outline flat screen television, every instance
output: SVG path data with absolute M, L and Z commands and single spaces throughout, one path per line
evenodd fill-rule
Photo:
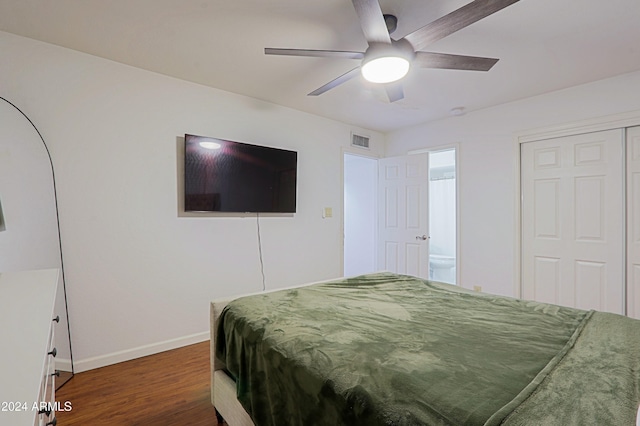
M 296 213 L 297 159 L 297 152 L 293 151 L 201 136 L 185 134 L 184 197 L 185 211 L 249 213 Z

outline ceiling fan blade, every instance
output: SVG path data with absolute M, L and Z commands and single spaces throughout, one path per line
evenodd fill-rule
M 293 56 L 316 57 L 327 57 L 351 59 L 360 59 L 364 58 L 364 52 L 344 51 L 323 50 L 301 49 L 271 48 L 265 48 L 264 50 L 266 55 L 280 55 Z
M 341 84 L 346 82 L 359 75 L 360 71 L 360 67 L 356 67 L 348 72 L 333 80 L 319 88 L 309 93 L 308 96 L 317 96 L 324 93 L 333 88 Z
M 387 28 L 378 0 L 352 0 L 353 5 L 358 16 L 362 30 L 368 43 L 376 42 L 390 44 L 391 40 Z
M 389 102 L 393 103 L 394 102 L 400 100 L 404 98 L 403 85 L 399 82 L 395 82 L 386 84 L 385 85 L 385 90 L 389 99 Z
M 476 0 L 426 25 L 410 34 L 405 37 L 413 46 L 416 51 L 421 50 L 433 43 L 457 31 L 505 8 L 515 3 L 520 0 Z
M 492 58 L 479 57 L 429 52 L 416 52 L 416 55 L 412 63 L 413 65 L 425 68 L 452 69 L 457 70 L 484 71 L 490 70 L 498 61 L 498 59 Z

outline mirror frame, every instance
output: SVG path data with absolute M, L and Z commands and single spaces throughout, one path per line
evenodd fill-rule
M 43 136 L 30 118 L 17 106 L 6 98 L 0 96 L 0 100 L 5 102 L 16 110 L 26 119 L 36 132 L 45 149 L 51 170 L 56 220 L 58 243 L 60 263 L 60 268 L 64 301 L 64 314 L 66 317 L 67 330 L 71 368 L 71 372 L 63 372 L 56 381 L 56 390 L 68 382 L 75 375 L 71 337 L 69 315 L 67 295 L 63 253 L 62 248 L 62 241 L 60 227 L 60 223 L 56 183 L 54 166 L 50 152 Z M 4 230 L 4 220 L 0 220 L 2 227 Z

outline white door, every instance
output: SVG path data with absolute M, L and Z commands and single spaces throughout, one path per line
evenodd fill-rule
M 428 198 L 429 176 L 429 157 L 427 153 L 400 157 L 379 159 L 378 184 L 378 269 L 421 277 L 428 278 L 429 253 Z
M 594 309 L 624 314 L 624 165 L 623 160 L 624 130 L 619 129 L 521 144 L 522 200 L 522 268 L 523 298 L 584 309 Z
M 640 319 L 640 127 L 627 128 L 627 242 L 627 273 L 628 287 L 627 314 L 631 317 Z

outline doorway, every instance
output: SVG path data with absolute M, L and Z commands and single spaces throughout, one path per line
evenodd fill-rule
M 385 161 L 349 153 L 344 153 L 344 247 L 343 272 L 346 277 L 390 268 L 381 265 L 378 254 L 381 236 L 379 229 L 381 196 L 379 194 L 379 169 Z M 428 263 L 427 272 L 421 275 L 431 280 L 453 284 L 457 284 L 457 191 L 456 148 L 440 148 L 436 150 L 421 150 L 415 154 L 428 154 L 428 197 L 428 207 L 423 215 L 428 226 L 426 233 L 428 240 L 428 255 L 424 260 Z
M 456 160 L 456 149 L 447 149 L 445 150 L 429 152 L 429 224 L 430 228 L 429 251 L 429 279 L 456 285 L 457 221 Z

